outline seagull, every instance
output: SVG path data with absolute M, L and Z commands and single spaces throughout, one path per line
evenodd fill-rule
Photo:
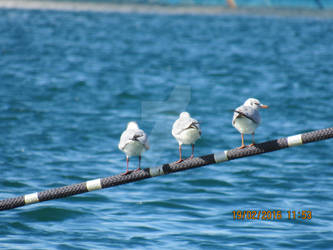
M 127 127 L 125 131 L 121 134 L 120 141 L 118 147 L 118 148 L 126 154 L 126 161 L 127 165 L 126 172 L 123 173 L 123 175 L 126 175 L 131 172 L 128 169 L 129 161 L 129 157 L 134 156 L 138 156 L 139 158 L 139 166 L 135 171 L 141 170 L 140 166 L 141 162 L 141 154 L 147 150 L 149 149 L 149 145 L 147 136 L 144 131 L 140 129 L 137 123 L 133 121 L 132 121 L 127 124 Z
M 255 129 L 259 126 L 261 119 L 259 112 L 259 108 L 268 108 L 268 106 L 266 105 L 261 104 L 260 101 L 254 98 L 250 98 L 245 101 L 243 105 L 237 108 L 234 112 L 232 123 L 232 124 L 241 134 L 242 141 L 242 145 L 238 149 L 244 148 L 246 147 L 244 143 L 244 134 L 252 134 L 252 144 L 248 145 L 251 146 L 255 145 L 254 137 L 255 131 Z
M 174 122 L 172 130 L 172 134 L 177 140 L 179 144 L 179 160 L 175 163 L 179 163 L 183 161 L 182 158 L 182 144 L 191 144 L 192 146 L 192 153 L 190 158 L 194 158 L 194 146 L 195 142 L 199 139 L 201 135 L 201 131 L 200 126 L 198 121 L 192 118 L 188 112 L 182 112 L 179 116 L 179 118 Z

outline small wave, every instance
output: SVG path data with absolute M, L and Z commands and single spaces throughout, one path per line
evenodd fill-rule
M 1 182 L 2 185 L 6 187 L 12 187 L 19 188 L 25 187 L 29 186 L 27 185 L 26 184 L 19 181 L 18 181 L 5 180 Z
M 189 205 L 181 204 L 178 203 L 173 200 L 166 200 L 164 201 L 155 201 L 143 202 L 144 205 L 147 205 L 155 207 L 160 207 L 172 209 L 176 209 L 195 210 L 195 208 Z
M 64 220 L 75 218 L 79 216 L 84 215 L 84 213 L 76 210 L 67 209 L 54 207 L 38 207 L 37 209 L 21 212 L 19 215 L 28 220 L 37 221 L 44 221 L 42 222 L 51 221 L 55 221 L 53 222 L 62 221 L 66 221 Z
M 34 229 L 25 223 L 17 222 L 12 222 L 8 224 L 10 225 L 9 226 L 16 230 L 30 232 Z
M 195 186 L 204 187 L 228 187 L 232 186 L 232 184 L 228 182 L 224 181 L 209 179 L 198 179 L 194 180 L 190 180 L 186 181 L 188 183 Z

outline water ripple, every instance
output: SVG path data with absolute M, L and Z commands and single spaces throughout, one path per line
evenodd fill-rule
M 178 160 L 178 144 L 171 134 L 171 127 L 179 112 L 187 110 L 202 123 L 202 138 L 195 146 L 195 156 L 204 155 L 240 146 L 241 136 L 231 125 L 232 111 L 250 96 L 257 97 L 271 108 L 262 112 L 262 124 L 256 131 L 256 141 L 260 142 L 332 126 L 333 116 L 332 89 L 333 27 L 330 19 L 238 16 L 171 15 L 12 10 L 0 9 L 0 137 L 1 199 L 117 174 L 126 169 L 125 155 L 117 149 L 120 134 L 129 120 L 136 120 L 149 136 L 152 148 L 143 156 L 142 167 L 149 167 Z M 158 249 L 301 248 L 330 248 L 332 244 L 332 197 L 333 164 L 331 155 L 332 141 L 323 141 L 298 147 L 223 163 L 57 200 L 36 204 L 6 212 L 2 218 L 0 246 L 7 249 Z M 284 215 L 282 220 L 268 221 L 258 220 L 252 221 L 234 220 L 232 210 L 282 210 Z M 287 211 L 311 210 L 313 217 L 310 221 L 287 219 Z M 130 160 L 130 169 L 137 168 L 138 160 L 134 158 Z M 184 146 L 184 156 L 190 156 L 191 147 Z M 246 136 L 247 143 L 252 136 Z

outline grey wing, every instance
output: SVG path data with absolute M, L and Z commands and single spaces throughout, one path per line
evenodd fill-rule
M 260 123 L 260 116 L 258 111 L 257 110 L 247 106 L 240 106 L 235 110 L 232 123 L 234 124 L 236 118 L 243 116 L 249 119 L 258 124 Z
M 132 133 L 128 130 L 126 130 L 121 134 L 120 141 L 118 147 L 121 150 L 123 150 L 128 143 L 130 142 L 132 137 L 133 137 Z
M 173 125 L 172 131 L 172 135 L 175 136 L 179 135 L 185 128 L 186 126 L 186 120 L 182 119 L 181 120 L 180 118 L 176 120 Z
M 126 130 L 122 133 L 119 144 L 118 146 L 120 150 L 123 150 L 128 143 L 132 141 L 138 141 L 144 145 L 147 151 L 149 149 L 149 145 L 147 136 L 143 130 L 139 129 L 137 130 Z
M 241 115 L 239 113 L 235 112 L 234 111 L 232 122 L 233 126 L 235 123 L 236 118 L 237 118 Z
M 185 119 L 180 119 L 176 120 L 174 124 L 173 125 L 172 133 L 174 136 L 178 135 L 184 131 L 185 130 L 191 127 L 196 127 L 199 131 L 201 135 L 201 131 L 200 126 L 198 121 L 192 118 L 187 118 Z
M 192 118 L 192 122 L 190 126 L 190 127 L 194 127 L 198 129 L 200 136 L 201 134 L 201 130 L 200 123 L 196 120 Z
M 145 149 L 148 150 L 150 146 L 149 145 L 148 138 L 146 134 L 143 130 L 139 129 L 140 130 L 136 130 L 133 136 L 133 140 L 136 140 L 140 142 L 144 145 Z
M 234 112 L 232 122 L 233 126 L 235 124 L 235 120 L 239 117 L 240 117 L 244 116 L 242 114 L 242 108 L 245 106 L 241 106 L 237 108 Z

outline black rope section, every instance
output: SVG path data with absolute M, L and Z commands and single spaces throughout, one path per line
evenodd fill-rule
M 156 167 L 141 169 L 143 170 L 132 172 L 127 175 L 117 175 L 93 180 L 76 184 L 50 189 L 36 193 L 0 200 L 0 210 L 7 210 L 26 205 L 44 201 L 62 198 L 83 193 L 137 181 L 153 177 L 190 169 L 221 162 L 255 155 L 274 151 L 290 147 L 318 141 L 333 138 L 333 127 L 306 133 L 261 143 L 254 146 L 241 149 L 236 148 L 226 151 L 185 160 L 180 163 L 172 163 L 166 164 Z

